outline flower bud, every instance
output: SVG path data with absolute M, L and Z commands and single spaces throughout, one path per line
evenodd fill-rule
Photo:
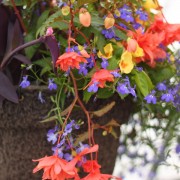
M 64 6 L 64 8 L 63 6 L 61 10 L 63 15 L 66 16 L 70 13 L 70 7 L 68 6 Z
M 83 8 L 81 8 L 79 12 L 79 20 L 82 25 L 86 27 L 89 27 L 91 23 L 91 16 L 89 12 L 88 13 L 87 9 Z
M 110 29 L 112 26 L 113 28 L 113 26 L 115 22 L 115 20 L 112 14 L 110 14 L 105 18 L 104 23 L 104 25 L 106 29 Z

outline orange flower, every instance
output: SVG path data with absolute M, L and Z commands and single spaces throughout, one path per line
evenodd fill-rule
M 180 41 L 180 24 L 169 24 L 163 21 L 163 19 L 162 15 L 157 15 L 154 22 L 149 29 L 150 31 L 155 32 L 161 34 L 163 29 L 164 35 L 164 41 L 163 39 L 162 44 L 166 46 L 174 42 L 175 41 Z
M 43 169 L 44 169 L 44 171 L 42 179 L 44 180 L 48 179 L 57 180 L 65 180 L 67 178 L 73 178 L 79 176 L 77 175 L 77 171 L 75 167 L 76 166 L 71 166 L 68 162 L 60 158 L 56 155 L 52 155 L 54 156 L 46 156 L 43 158 L 36 160 L 32 160 L 35 161 L 39 161 L 39 164 L 33 169 L 33 173 L 35 173 L 40 170 Z
M 95 72 L 93 76 L 92 75 L 92 79 L 90 83 L 89 84 L 90 86 L 93 82 L 97 82 L 98 83 L 98 87 L 103 88 L 104 88 L 106 81 L 112 82 L 114 81 L 114 77 L 113 76 L 110 72 L 109 70 L 103 69 L 98 70 L 100 71 Z
M 144 57 L 139 60 L 138 62 L 142 61 L 146 61 L 150 64 L 148 65 L 154 66 L 156 64 L 155 60 L 161 58 L 165 58 L 166 56 L 166 55 L 165 51 L 161 48 L 159 47 L 162 42 L 163 42 L 164 38 L 164 33 L 155 33 L 149 32 L 147 31 L 143 33 L 141 28 L 137 30 L 136 31 L 136 32 L 129 31 L 128 35 L 132 38 L 136 40 L 140 48 L 142 48 L 144 53 Z
M 89 172 L 89 174 L 85 177 L 80 180 L 109 180 L 110 178 L 114 178 L 118 180 L 123 180 L 120 178 L 118 178 L 108 174 L 101 174 L 100 170 L 101 166 L 98 164 L 96 160 L 89 160 L 87 161 L 83 164 L 83 168 L 85 172 Z
M 67 52 L 65 53 L 59 57 L 57 61 L 56 62 L 56 66 L 60 66 L 60 67 L 63 71 L 67 71 L 70 68 L 74 69 L 74 68 L 78 69 L 80 68 L 79 64 L 82 62 L 87 63 L 87 60 L 80 55 L 75 52 Z

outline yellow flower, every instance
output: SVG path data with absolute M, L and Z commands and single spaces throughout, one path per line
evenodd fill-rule
M 134 67 L 134 65 L 132 53 L 131 53 L 127 51 L 126 51 L 122 54 L 121 59 L 119 65 L 120 69 L 122 73 L 129 74 L 132 70 Z
M 97 55 L 98 55 L 99 59 L 100 58 L 110 59 L 112 57 L 113 49 L 112 44 L 111 43 L 107 44 L 104 48 L 104 50 L 105 54 L 102 54 L 100 50 Z
M 157 2 L 155 2 L 152 0 L 146 0 L 143 5 L 144 8 L 148 11 L 150 11 L 152 9 L 157 9 L 158 7 L 158 6 Z
M 143 57 L 144 56 L 144 52 L 142 48 L 138 47 L 140 46 L 138 44 L 136 49 L 135 52 L 134 52 L 131 54 L 135 57 Z

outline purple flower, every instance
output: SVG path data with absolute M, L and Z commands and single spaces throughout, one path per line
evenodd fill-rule
M 169 92 L 170 93 L 166 93 L 161 96 L 161 100 L 167 102 L 175 101 L 174 100 L 174 99 L 173 95 Z
M 95 82 L 89 86 L 87 90 L 88 92 L 92 92 L 96 93 L 98 90 L 98 82 Z
M 123 95 L 128 94 L 129 94 L 129 90 L 127 86 L 126 87 L 126 83 L 122 84 L 124 83 L 119 83 L 117 87 L 117 92 Z
M 157 84 L 156 88 L 160 91 L 165 91 L 167 89 L 166 85 L 162 82 L 161 82 Z
M 94 63 L 92 57 L 88 58 L 87 57 L 88 64 L 87 62 L 87 67 L 90 68 L 94 67 Z
M 133 24 L 133 28 L 137 30 L 138 29 L 143 26 L 139 23 L 135 22 Z
M 89 148 L 89 145 L 88 144 L 84 144 L 80 142 L 79 145 L 80 143 L 80 147 L 76 149 L 77 154 L 78 153 L 82 152 L 85 148 Z
M 106 69 L 109 64 L 107 60 L 108 59 L 102 58 L 103 62 L 102 60 L 101 67 L 104 69 Z
M 112 71 L 111 74 L 116 78 L 121 77 L 120 73 L 119 73 L 116 71 Z
M 88 71 L 86 68 L 87 64 L 86 66 L 86 63 L 82 64 L 80 64 L 79 74 L 87 75 Z
M 143 68 L 141 67 L 136 67 L 136 69 L 140 72 L 144 71 L 143 70 Z
M 57 155 L 61 158 L 63 158 L 63 154 L 64 155 L 62 151 L 63 149 L 64 148 L 59 148 L 55 146 L 56 147 L 52 147 L 52 151 L 55 152 L 52 154 L 56 155 L 54 154 L 59 154 Z
M 30 83 L 27 78 L 28 78 L 27 74 L 26 76 L 24 76 L 22 81 L 19 86 L 23 88 L 25 88 L 29 86 L 30 84 Z
M 143 21 L 147 21 L 148 19 L 148 14 L 140 9 L 136 11 L 136 14 L 139 15 L 139 19 Z
M 115 38 L 116 34 L 115 36 L 115 33 L 112 28 L 108 29 L 104 29 L 100 32 L 106 37 L 104 38 L 110 39 Z
M 64 156 L 63 156 L 66 161 L 71 161 L 73 158 L 71 154 L 67 153 L 65 153 Z
M 52 144 L 55 144 L 57 141 L 57 134 L 56 134 L 54 129 L 50 129 L 47 134 L 47 138 L 48 142 L 51 142 L 52 140 Z
M 57 88 L 57 84 L 54 83 L 54 79 L 49 79 L 48 82 L 49 80 L 48 89 L 51 90 L 56 90 Z
M 135 90 L 135 86 L 134 88 L 130 87 L 129 89 L 129 93 L 136 98 L 137 96 Z
M 177 144 L 176 149 L 175 150 L 177 154 L 180 154 L 180 144 Z
M 120 17 L 124 20 L 128 22 L 133 22 L 134 20 L 133 16 L 132 11 L 129 6 L 125 5 L 121 8 L 120 9 L 121 16 Z
M 151 93 L 144 98 L 147 102 L 148 104 L 153 103 L 151 104 L 156 104 L 157 98 L 154 96 L 155 92 L 156 91 L 152 91 Z

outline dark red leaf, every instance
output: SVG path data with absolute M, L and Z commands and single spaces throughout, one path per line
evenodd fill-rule
M 31 64 L 31 61 L 29 60 L 30 59 L 25 56 L 21 54 L 18 54 L 12 57 L 20 61 L 25 64 Z
M 15 102 L 13 103 L 18 103 L 18 96 L 17 96 L 15 87 L 14 87 L 6 75 L 1 71 L 0 72 L 0 95 L 9 100 L 10 101 Z
M 55 70 L 55 65 L 57 60 L 59 56 L 59 49 L 58 44 L 54 36 L 46 36 L 45 42 L 44 43 L 46 44 L 49 49 L 50 50 L 53 63 L 53 66 Z

